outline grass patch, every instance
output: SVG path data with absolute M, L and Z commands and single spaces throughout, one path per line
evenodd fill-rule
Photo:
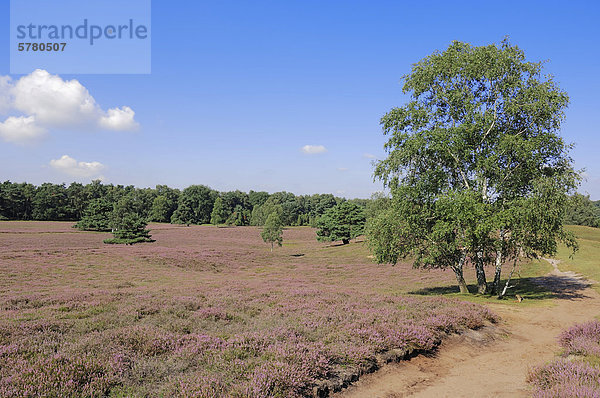
M 427 287 L 411 291 L 409 294 L 418 295 L 434 296 L 441 295 L 481 304 L 518 304 L 519 306 L 542 305 L 552 304 L 549 300 L 556 298 L 563 298 L 566 296 L 577 296 L 579 293 L 579 288 L 570 286 L 562 286 L 550 287 L 540 282 L 540 278 L 546 275 L 552 270 L 552 266 L 544 260 L 534 260 L 521 264 L 519 268 L 511 280 L 510 287 L 507 291 L 506 296 L 502 299 L 490 295 L 468 294 L 459 293 L 457 285 L 447 285 L 443 286 Z M 474 284 L 469 284 L 468 288 L 470 292 L 476 292 L 478 287 Z M 520 303 L 515 299 L 516 295 L 520 296 L 525 300 Z M 501 285 L 502 289 L 506 283 L 506 279 L 502 279 Z M 504 275 L 509 272 L 508 269 L 504 269 Z M 488 280 L 489 287 L 494 280 Z M 491 274 L 493 270 L 489 269 L 487 273 Z
M 571 258 L 571 251 L 564 246 L 560 246 L 556 257 L 562 261 L 559 267 L 562 271 L 573 271 L 596 281 L 600 281 L 600 228 L 595 228 L 583 226 L 568 226 L 567 228 L 575 234 L 579 243 L 579 249 Z M 600 286 L 596 284 L 595 288 L 600 291 Z

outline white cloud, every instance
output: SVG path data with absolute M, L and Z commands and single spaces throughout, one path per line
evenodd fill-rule
M 112 108 L 105 111 L 99 106 L 86 88 L 77 80 L 63 80 L 59 75 L 52 75 L 44 70 L 38 69 L 30 74 L 22 77 L 13 83 L 8 76 L 0 76 L 0 114 L 12 111 L 21 113 L 24 120 L 35 120 L 35 124 L 42 129 L 54 128 L 77 129 L 83 128 L 94 129 L 98 128 L 119 131 L 126 131 L 138 129 L 139 125 L 134 119 L 135 112 L 129 107 Z M 32 124 L 21 123 L 24 128 Z M 29 131 L 23 131 L 21 135 L 27 135 Z M 10 117 L 3 123 L 5 124 L 9 122 Z M 17 126 L 13 120 L 11 126 Z
M 368 153 L 364 153 L 363 156 L 365 158 L 371 159 L 375 159 L 376 158 L 375 155 Z
M 13 105 L 15 109 L 29 115 L 34 115 L 40 124 L 55 127 L 67 127 L 93 121 L 100 117 L 101 110 L 86 88 L 76 80 L 65 81 L 59 76 L 50 74 L 44 70 L 38 69 L 30 74 L 22 77 L 15 83 L 11 90 L 14 97 Z
M 302 152 L 306 154 L 312 155 L 313 154 L 318 154 L 326 152 L 328 150 L 322 145 L 306 145 L 301 148 Z
M 0 136 L 4 141 L 20 144 L 25 144 L 35 142 L 46 134 L 46 130 L 42 127 L 36 124 L 35 116 L 23 117 L 24 116 L 16 117 L 12 116 L 7 118 L 4 122 L 0 122 Z
M 86 177 L 99 176 L 101 172 L 105 167 L 102 163 L 96 161 L 92 162 L 79 162 L 75 159 L 67 155 L 63 155 L 60 159 L 50 160 L 50 166 L 60 172 L 77 177 Z
M 12 101 L 12 95 L 10 91 L 11 83 L 11 78 L 8 76 L 0 76 L 0 114 L 6 113 L 10 110 Z
M 349 171 L 348 170 L 348 168 L 344 167 L 338 167 L 337 170 L 341 172 Z
M 120 131 L 125 130 L 129 130 L 129 131 L 137 129 L 139 125 L 134 119 L 135 112 L 131 108 L 127 106 L 123 106 L 122 108 L 113 108 L 108 110 L 106 116 L 102 116 L 100 119 L 99 124 L 106 129 Z

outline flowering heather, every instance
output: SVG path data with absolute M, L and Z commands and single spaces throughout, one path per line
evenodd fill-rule
M 600 357 L 600 321 L 595 320 L 585 323 L 576 325 L 568 329 L 561 334 L 559 338 L 560 345 L 564 348 L 566 354 L 585 355 L 591 356 L 592 355 Z
M 600 369 L 584 362 L 559 359 L 559 360 L 535 369 L 530 374 L 528 380 L 534 387 L 534 397 L 545 398 L 572 397 L 585 398 L 596 398 L 600 397 Z
M 582 324 L 578 324 L 564 331 L 559 338 L 559 343 L 564 349 L 564 356 L 569 355 L 569 358 L 562 358 L 549 364 L 538 367 L 531 371 L 528 378 L 529 382 L 534 386 L 534 396 L 542 398 L 559 397 L 571 397 L 600 398 L 600 368 L 597 364 L 600 357 L 600 322 L 592 321 Z
M 446 333 L 480 327 L 495 316 L 482 306 L 443 298 L 403 295 L 410 290 L 453 284 L 450 272 L 413 270 L 407 263 L 393 267 L 372 265 L 365 247 L 359 243 L 335 247 L 316 242 L 314 230 L 305 227 L 284 230 L 284 246 L 272 254 L 262 241 L 258 229 L 250 227 L 227 228 L 150 225 L 156 243 L 118 247 L 101 244 L 108 234 L 74 231 L 69 223 L 0 222 L 0 397 L 46 396 L 85 397 L 115 396 L 234 397 L 312 397 L 314 387 L 329 379 L 352 380 L 353 376 L 377 366 L 379 356 L 390 351 L 431 350 Z

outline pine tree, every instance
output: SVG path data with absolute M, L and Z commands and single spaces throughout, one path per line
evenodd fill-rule
M 113 206 L 106 200 L 101 198 L 91 201 L 85 210 L 81 219 L 75 226 L 77 229 L 88 231 L 97 231 L 106 232 L 111 230 L 110 223 L 110 216 L 113 210 Z
M 136 204 L 131 196 L 125 196 L 115 205 L 110 217 L 110 224 L 114 238 L 105 240 L 104 243 L 111 244 L 131 244 L 145 242 L 154 242 L 150 237 L 149 230 L 146 229 L 147 223 L 145 219 L 140 214 L 136 212 Z

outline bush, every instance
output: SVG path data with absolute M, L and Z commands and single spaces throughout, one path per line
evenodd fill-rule
M 600 357 L 600 321 L 595 320 L 586 323 L 575 325 L 562 333 L 559 338 L 559 343 L 565 350 L 565 354 L 568 355 L 572 354 L 577 355 L 591 356 L 592 355 Z

